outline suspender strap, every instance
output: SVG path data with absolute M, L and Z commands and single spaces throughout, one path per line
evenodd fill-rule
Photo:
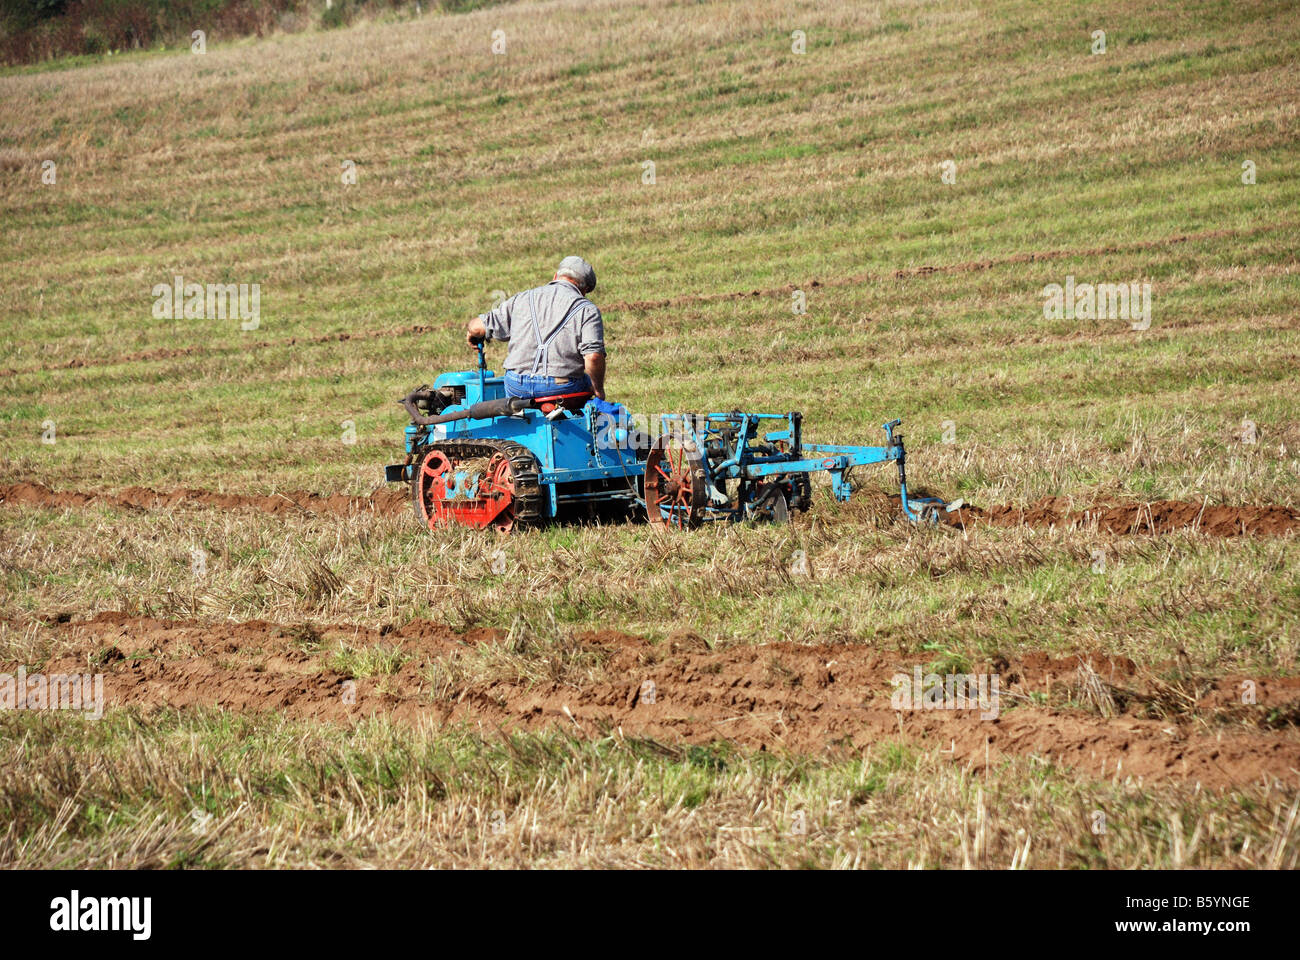
M 532 369 L 532 375 L 545 374 L 545 370 L 549 360 L 549 345 L 564 328 L 571 317 L 585 300 L 582 296 L 576 297 L 564 315 L 561 321 L 549 335 L 543 339 L 535 306 L 534 290 L 529 290 L 529 307 L 535 335 L 538 341 L 538 347 L 536 352 Z
M 535 288 L 530 288 L 528 292 L 528 301 L 530 317 L 536 339 L 539 345 L 542 343 L 543 338 L 540 329 L 537 312 L 535 304 Z M 537 361 L 535 356 L 534 366 L 532 373 L 536 372 Z

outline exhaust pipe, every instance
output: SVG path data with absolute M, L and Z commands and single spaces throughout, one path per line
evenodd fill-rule
M 399 401 L 410 415 L 412 423 L 418 426 L 431 426 L 466 419 L 490 419 L 502 416 L 519 416 L 530 405 L 530 401 L 524 398 L 506 397 L 479 402 L 464 409 L 433 415 L 422 415 L 416 406 L 414 396 L 409 395 Z

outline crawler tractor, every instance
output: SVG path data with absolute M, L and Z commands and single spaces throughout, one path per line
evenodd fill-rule
M 662 528 L 693 528 L 709 522 L 752 520 L 784 523 L 793 511 L 811 507 L 811 473 L 827 471 L 835 498 L 847 502 L 854 488 L 853 468 L 892 460 L 897 465 L 903 513 L 913 522 L 936 522 L 947 505 L 940 499 L 908 497 L 904 449 L 898 418 L 884 424 L 885 446 L 852 446 L 804 442 L 801 413 L 662 414 L 655 437 L 637 430 L 625 409 L 582 393 L 527 399 L 506 397 L 503 379 L 486 370 L 481 345 L 478 370 L 445 373 L 400 400 L 412 420 L 405 430 L 406 462 L 386 466 L 386 481 L 409 483 L 416 520 L 428 528 L 455 525 L 506 532 L 541 525 L 562 518 L 645 519 Z

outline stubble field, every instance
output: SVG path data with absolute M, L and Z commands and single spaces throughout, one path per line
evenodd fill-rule
M 1300 20 L 1290 3 L 594 3 L 559 0 L 252 40 L 213 38 L 205 54 L 148 52 L 0 73 L 0 372 L 0 672 L 103 674 L 104 717 L 52 710 L 0 710 L 0 863 L 12 866 L 557 866 L 1294 867 L 1300 854 L 1300 481 L 1297 97 Z M 737 525 L 668 536 L 643 524 L 556 527 L 509 536 L 417 528 L 402 491 L 382 484 L 382 465 L 401 459 L 401 393 L 473 362 L 461 329 L 497 295 L 544 281 L 567 252 L 593 261 L 609 344 L 609 396 L 636 411 L 802 410 L 810 440 L 878 444 L 882 421 L 903 417 L 913 483 L 967 507 L 933 530 L 899 518 L 883 470 L 846 506 L 818 487 L 816 508 L 787 527 Z M 895 710 L 890 678 L 916 669 L 1000 677 L 999 712 Z M 1151 322 L 1045 316 L 1043 288 L 1075 282 L 1151 284 Z M 187 282 L 260 284 L 259 320 L 156 317 L 154 288 L 179 275 Z

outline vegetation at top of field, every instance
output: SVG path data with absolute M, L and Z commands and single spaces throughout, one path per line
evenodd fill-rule
M 276 32 L 295 33 L 311 27 L 330 29 L 345 26 L 359 16 L 382 18 L 418 16 L 426 12 L 462 12 L 510 0 L 276 0 L 0 0 L 0 64 L 44 62 L 62 68 L 129 51 L 185 49 L 196 40 L 192 33 L 198 29 L 206 39 L 226 41 Z

